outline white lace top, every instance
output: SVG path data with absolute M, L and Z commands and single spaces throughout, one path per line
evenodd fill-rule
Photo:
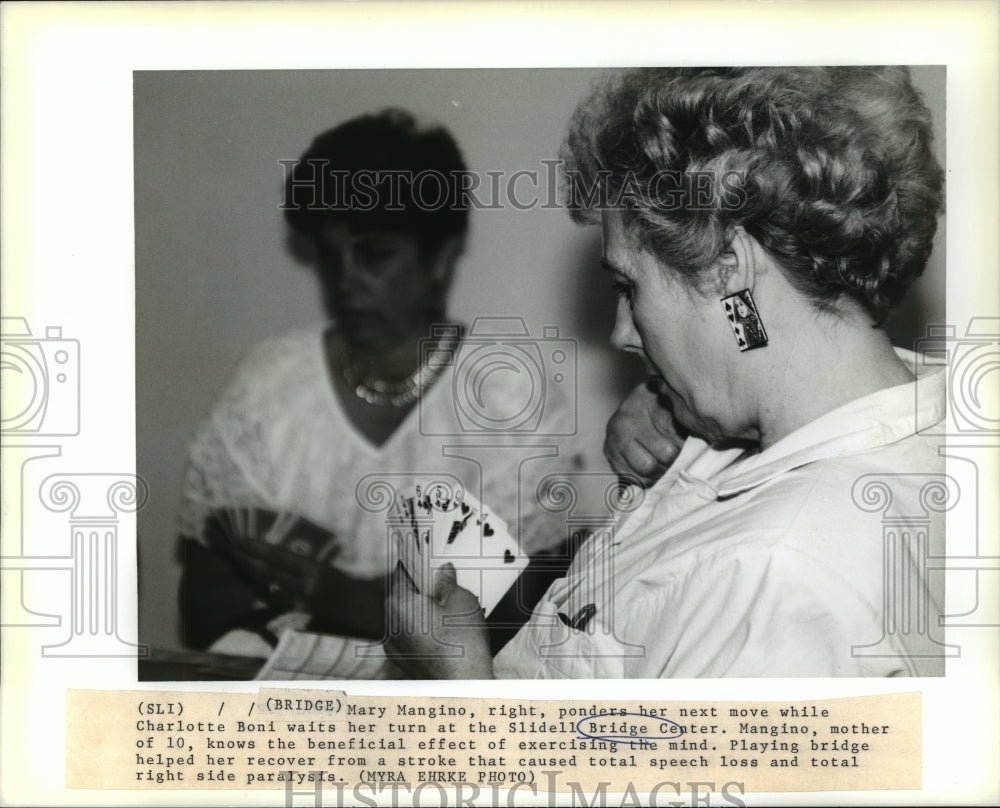
M 448 368 L 382 447 L 371 444 L 347 419 L 328 375 L 323 346 L 322 324 L 284 336 L 267 340 L 253 348 L 198 431 L 191 446 L 179 520 L 180 534 L 204 542 L 203 527 L 207 513 L 218 508 L 253 507 L 301 516 L 331 531 L 340 540 L 332 564 L 357 577 L 374 577 L 389 572 L 384 512 L 377 509 L 378 488 L 365 493 L 367 483 L 381 478 L 402 489 L 414 475 L 452 474 L 503 519 L 528 554 L 559 543 L 567 533 L 564 515 L 551 513 L 538 506 L 534 487 L 546 473 L 580 467 L 581 459 L 570 450 L 572 436 L 558 436 L 572 420 L 572 400 L 557 384 L 549 386 L 534 418 L 522 418 L 512 432 L 482 430 L 483 419 L 470 418 L 466 390 L 456 387 L 456 369 Z M 532 382 L 512 373 L 491 375 L 490 407 L 497 412 L 518 413 L 537 401 L 530 398 Z

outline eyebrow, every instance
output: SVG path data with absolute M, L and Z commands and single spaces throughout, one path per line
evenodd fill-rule
M 622 275 L 626 274 L 620 269 L 605 258 L 601 256 L 600 262 L 600 266 L 606 271 L 610 273 Z

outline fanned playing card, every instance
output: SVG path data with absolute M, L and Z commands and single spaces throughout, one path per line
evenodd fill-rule
M 291 553 L 320 562 L 325 562 L 336 555 L 339 545 L 337 538 L 329 531 L 296 514 L 253 507 L 227 507 L 212 510 L 206 520 L 204 531 L 206 539 L 210 545 L 223 552 L 238 553 L 242 544 L 249 541 L 260 541 L 286 550 Z
M 488 615 L 514 583 L 530 559 L 521 553 L 517 542 L 511 535 L 505 522 L 465 491 L 431 480 L 418 482 L 413 488 L 399 493 L 389 515 L 389 519 L 400 560 L 417 589 L 424 593 L 432 592 L 436 571 L 447 562 L 454 564 L 458 584 L 474 593 Z

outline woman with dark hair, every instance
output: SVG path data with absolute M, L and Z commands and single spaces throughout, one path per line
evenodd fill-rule
M 943 657 L 927 630 L 943 603 L 938 581 L 927 574 L 925 559 L 943 548 L 943 514 L 925 507 L 929 488 L 943 486 L 943 466 L 936 442 L 921 434 L 944 416 L 944 373 L 923 358 L 892 346 L 881 325 L 926 264 L 942 203 L 942 173 L 931 152 L 930 115 L 903 67 L 834 68 L 658 69 L 615 73 L 578 107 L 564 149 L 575 219 L 602 224 L 604 264 L 619 292 L 614 346 L 643 357 L 676 421 L 689 435 L 675 461 L 634 510 L 623 515 L 613 535 L 591 539 L 578 553 L 565 578 L 553 583 L 524 629 L 491 661 L 475 619 L 443 619 L 472 611 L 469 595 L 444 573 L 432 598 L 417 594 L 399 578 L 390 594 L 390 610 L 430 612 L 440 641 L 465 644 L 465 655 L 435 658 L 419 671 L 431 676 L 620 677 L 929 675 L 943 673 Z M 434 645 L 427 637 L 400 633 L 387 644 L 403 665 Z M 883 521 L 904 520 L 927 513 L 926 535 L 902 529 L 883 543 Z M 889 492 L 874 515 L 871 484 Z
M 458 190 L 466 167 L 454 138 L 443 128 L 421 128 L 408 112 L 393 109 L 352 119 L 318 136 L 287 175 L 283 214 L 316 271 L 329 321 L 263 342 L 250 352 L 193 440 L 181 512 L 181 611 L 187 645 L 242 655 L 267 657 L 281 636 L 291 632 L 291 651 L 268 666 L 272 678 L 338 678 L 392 675 L 377 643 L 385 632 L 385 577 L 391 566 L 385 515 L 362 508 L 357 489 L 364 477 L 381 475 L 401 490 L 408 486 L 403 474 L 450 474 L 487 501 L 508 524 L 517 527 L 522 551 L 531 554 L 559 541 L 560 520 L 519 495 L 520 471 L 501 461 L 479 468 L 459 450 L 465 443 L 482 444 L 483 434 L 462 429 L 451 382 L 464 328 L 446 316 L 447 295 L 468 228 L 468 207 Z M 524 394 L 509 374 L 494 374 L 481 406 L 503 414 Z M 555 423 L 566 417 L 565 402 L 552 390 L 540 417 Z M 535 464 L 539 475 L 575 462 L 568 452 Z M 501 429 L 488 436 L 499 447 L 512 438 Z M 493 634 L 496 645 L 512 632 Z

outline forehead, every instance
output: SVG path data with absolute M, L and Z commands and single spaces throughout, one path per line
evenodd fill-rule
M 365 242 L 390 244 L 396 246 L 416 241 L 412 234 L 399 230 L 368 225 L 363 222 L 342 218 L 332 218 L 321 225 L 316 231 L 316 237 L 329 244 Z
M 643 246 L 633 229 L 628 227 L 620 212 L 611 210 L 602 211 L 602 265 L 610 271 L 616 272 L 637 283 L 643 280 L 654 279 L 661 284 L 684 293 L 691 299 L 701 296 L 697 284 L 688 281 L 670 265 Z
M 633 234 L 626 227 L 620 212 L 612 210 L 604 210 L 601 216 L 602 238 L 602 257 L 604 265 L 613 271 L 624 272 L 633 267 L 640 249 Z

